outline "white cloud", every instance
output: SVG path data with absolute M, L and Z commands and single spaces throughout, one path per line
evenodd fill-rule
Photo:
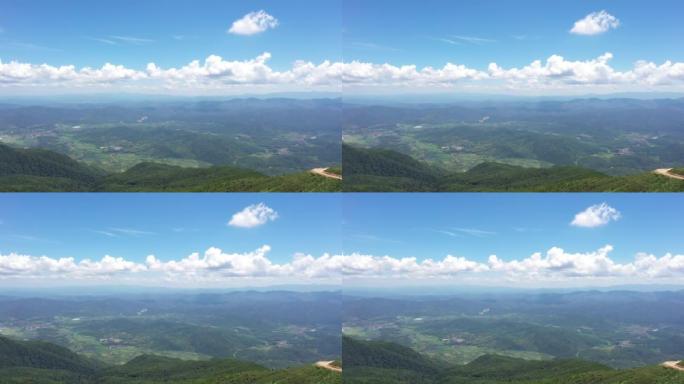
M 126 36 L 114 35 L 113 36 L 109 36 L 109 38 L 120 42 L 135 45 L 141 45 L 151 43 L 155 41 L 150 39 L 130 36 Z
M 228 61 L 217 55 L 211 55 L 202 63 L 196 60 L 183 67 L 164 70 L 151 63 L 147 67 L 147 74 L 152 78 L 156 78 L 179 85 L 200 86 L 211 86 L 212 83 L 228 85 L 235 84 L 254 84 L 279 83 L 286 80 L 287 74 L 274 71 L 265 63 L 271 58 L 271 54 L 267 52 L 258 56 L 254 59 L 242 61 Z
M 152 255 L 148 256 L 145 263 L 149 271 L 160 272 L 174 277 L 195 278 L 199 277 L 203 279 L 276 277 L 285 278 L 289 277 L 306 279 L 307 278 L 335 278 L 340 276 L 342 256 L 333 256 L 325 254 L 317 258 L 310 255 L 296 254 L 291 262 L 279 264 L 271 261 L 267 256 L 271 249 L 267 244 L 252 252 L 242 253 L 227 253 L 218 248 L 213 247 L 208 249 L 204 254 L 194 253 L 180 260 L 163 262 Z
M 137 80 L 145 78 L 146 74 L 142 72 L 126 68 L 124 66 L 107 63 L 100 68 L 85 67 L 79 70 L 72 65 L 56 67 L 45 64 L 37 65 L 13 61 L 6 63 L 0 61 L 0 84 L 23 84 L 31 86 L 47 85 L 68 84 L 76 86 L 87 84 L 95 84 L 112 83 L 129 80 Z
M 117 45 L 117 42 L 111 39 L 102 38 L 92 37 L 85 37 L 86 39 L 98 42 L 109 45 Z
M 338 65 L 342 83 L 349 85 L 377 85 L 384 86 L 388 85 L 419 86 L 440 86 L 449 85 L 462 80 L 482 80 L 488 77 L 487 73 L 456 64 L 448 63 L 441 68 L 426 67 L 419 69 L 414 65 L 406 65 L 398 67 L 390 64 L 376 64 L 354 61 Z
M 607 32 L 608 30 L 617 28 L 620 24 L 620 21 L 614 16 L 608 13 L 604 10 L 598 12 L 594 12 L 575 22 L 573 27 L 570 31 L 570 33 L 581 35 L 595 35 Z
M 113 257 L 108 255 L 99 260 L 85 259 L 77 263 L 72 257 L 55 259 L 45 256 L 37 257 L 12 253 L 8 255 L 0 255 L 0 278 L 5 277 L 45 277 L 49 278 L 60 277 L 86 278 L 99 277 L 110 277 L 117 274 L 136 273 L 146 270 L 146 266 L 117 257 Z
M 579 253 L 569 253 L 558 247 L 553 247 L 544 254 L 536 253 L 527 258 L 521 260 L 503 261 L 495 256 L 490 256 L 488 263 L 492 271 L 502 272 L 507 275 L 527 279 L 554 280 L 570 279 L 626 278 L 639 283 L 650 282 L 659 278 L 684 278 L 684 255 L 673 255 L 668 253 L 659 258 L 651 254 L 638 253 L 632 262 L 620 263 L 615 261 L 608 256 L 613 250 L 612 245 L 607 245 L 593 252 Z
M 135 87 L 145 90 L 165 89 L 210 91 L 215 90 L 229 90 L 235 88 L 250 86 L 250 91 L 255 91 L 254 86 L 275 87 L 338 87 L 341 81 L 343 64 L 326 61 L 319 64 L 303 61 L 295 61 L 290 70 L 276 71 L 267 64 L 271 57 L 270 53 L 266 52 L 253 59 L 245 60 L 226 60 L 216 55 L 210 55 L 202 62 L 196 60 L 178 68 L 163 68 L 153 63 L 149 63 L 144 70 L 136 70 L 108 63 L 99 68 L 86 67 L 79 69 L 72 65 L 56 67 L 46 64 L 33 64 L 14 61 L 8 62 L 0 62 L 0 87 L 24 87 L 29 88 L 44 87 L 53 87 L 61 90 L 88 87 Z
M 606 225 L 610 222 L 619 220 L 621 216 L 620 212 L 616 209 L 604 203 L 595 205 L 589 207 L 583 211 L 576 214 L 571 224 L 571 225 L 579 227 L 592 228 Z
M 413 257 L 403 258 L 396 258 L 389 256 L 374 256 L 355 253 L 343 257 L 342 272 L 345 279 L 357 278 L 390 279 L 408 279 L 427 280 L 436 278 L 456 281 L 523 282 L 534 284 L 542 284 L 552 282 L 576 282 L 585 283 L 604 281 L 617 283 L 630 281 L 641 283 L 667 280 L 671 281 L 684 278 L 684 255 L 667 254 L 659 258 L 650 254 L 640 253 L 630 262 L 617 262 L 609 256 L 614 247 L 607 245 L 595 251 L 572 253 L 558 247 L 552 247 L 545 253 L 537 252 L 525 258 L 520 259 L 504 260 L 495 255 L 490 255 L 486 262 L 479 262 L 463 257 L 447 256 L 441 260 L 428 259 L 420 261 Z
M 660 65 L 651 62 L 643 61 L 638 61 L 632 71 L 634 77 L 641 83 L 651 85 L 670 85 L 679 82 L 684 82 L 684 63 L 679 62 L 674 63 L 669 60 Z
M 492 43 L 496 42 L 496 40 L 485 38 L 470 36 L 463 36 L 455 35 L 450 37 L 454 39 L 472 44 Z
M 225 253 L 220 249 L 213 247 L 208 249 L 201 257 L 199 253 L 194 253 L 185 258 L 177 261 L 173 260 L 165 262 L 160 261 L 153 255 L 148 256 L 146 260 L 146 264 L 149 269 L 153 271 L 159 271 L 174 275 L 195 275 L 203 273 L 215 273 L 224 276 L 232 276 L 236 277 L 255 276 L 277 275 L 282 272 L 282 267 L 274 264 L 265 256 L 270 251 L 270 247 L 266 245 L 252 252 L 244 253 Z
M 572 86 L 583 85 L 598 85 L 628 83 L 640 80 L 633 71 L 620 72 L 612 68 L 608 63 L 614 56 L 610 53 L 605 53 L 597 58 L 584 61 L 570 61 L 559 55 L 551 55 L 544 64 L 539 59 L 524 67 L 504 69 L 493 63 L 489 64 L 488 71 L 491 78 L 505 80 L 512 84 L 537 87 L 559 85 L 568 85 Z
M 100 234 L 106 236 L 110 237 L 129 236 L 134 236 L 134 237 L 146 235 L 153 235 L 153 232 L 145 231 L 129 228 L 109 228 L 105 230 L 92 230 L 92 232 Z
M 263 10 L 252 12 L 233 22 L 228 32 L 232 34 L 249 36 L 264 32 L 268 29 L 272 29 L 278 27 L 278 20 L 274 17 Z
M 463 257 L 449 255 L 441 260 L 427 259 L 419 262 L 416 257 L 408 257 L 399 259 L 389 256 L 376 256 L 354 253 L 343 257 L 342 271 L 345 276 L 352 277 L 380 277 L 384 278 L 393 277 L 413 277 L 417 278 L 421 277 L 454 276 L 466 272 L 479 272 L 486 271 L 490 268 L 484 264 L 469 260 Z
M 63 91 L 89 89 L 122 89 L 130 91 L 200 93 L 224 93 L 265 90 L 270 91 L 288 89 L 306 90 L 317 89 L 323 90 L 397 88 L 410 89 L 458 89 L 498 91 L 571 92 L 634 90 L 684 90 L 684 63 L 668 61 L 660 64 L 640 60 L 629 70 L 617 70 L 610 65 L 613 55 L 609 52 L 589 60 L 568 60 L 559 55 L 553 55 L 544 61 L 536 60 L 523 67 L 504 68 L 493 62 L 485 69 L 477 69 L 460 64 L 448 63 L 441 67 L 406 65 L 397 66 L 387 63 L 381 64 L 357 61 L 345 62 L 324 61 L 318 64 L 307 61 L 295 61 L 289 69 L 277 70 L 268 65 L 272 54 L 265 52 L 255 58 L 243 60 L 229 60 L 217 55 L 210 55 L 204 61 L 194 60 L 184 66 L 165 68 L 150 62 L 143 71 L 109 63 L 99 68 L 85 67 L 80 69 L 70 64 L 57 67 L 46 64 L 33 64 L 14 61 L 0 63 L 0 87 L 10 92 L 20 88 Z
M 496 233 L 497 232 L 488 231 L 475 228 L 453 228 L 453 230 L 459 232 L 467 234 L 471 236 L 482 237 L 486 236 L 495 235 Z
M 635 269 L 643 271 L 645 275 L 651 278 L 677 277 L 681 278 L 684 274 L 684 255 L 675 255 L 668 253 L 660 258 L 651 254 L 643 253 L 638 253 L 634 263 Z
M 8 255 L 0 255 L 0 280 L 8 279 L 91 280 L 118 279 L 157 283 L 165 280 L 175 282 L 189 281 L 198 282 L 228 282 L 232 279 L 287 279 L 304 281 L 308 279 L 333 280 L 340 277 L 344 256 L 325 254 L 319 257 L 296 253 L 290 262 L 278 263 L 272 261 L 268 256 L 271 249 L 267 244 L 253 251 L 242 253 L 230 253 L 214 247 L 207 249 L 203 254 L 193 253 L 179 260 L 163 261 L 153 255 L 148 255 L 144 262 L 133 262 L 120 257 L 105 256 L 99 260 L 84 259 L 78 262 L 72 257 L 58 259 L 42 256 L 37 257 L 12 253 Z
M 33 256 L 16 254 L 0 255 L 0 280 L 17 279 L 35 279 L 69 281 L 77 280 L 88 281 L 133 281 L 154 284 L 228 284 L 246 279 L 256 281 L 336 281 L 340 279 L 403 279 L 452 281 L 525 283 L 542 286 L 562 282 L 574 282 L 585 285 L 594 282 L 622 283 L 626 282 L 645 283 L 681 281 L 684 276 L 684 256 L 668 253 L 661 257 L 646 253 L 638 253 L 633 260 L 620 262 L 610 257 L 613 247 L 608 245 L 591 252 L 569 252 L 554 246 L 544 253 L 537 252 L 525 258 L 506 260 L 494 255 L 481 262 L 458 256 L 448 255 L 442 259 L 419 260 L 414 257 L 396 258 L 388 255 L 378 256 L 356 253 L 345 255 L 324 254 L 318 257 L 296 253 L 288 262 L 275 262 L 268 256 L 271 250 L 267 244 L 251 252 L 226 252 L 213 246 L 202 253 L 194 253 L 178 260 L 162 260 L 152 254 L 143 262 L 135 262 L 119 257 L 105 256 L 99 260 L 86 259 L 78 262 L 72 257 L 55 259 L 45 256 Z
M 251 228 L 263 225 L 270 221 L 275 221 L 278 217 L 278 213 L 274 210 L 263 203 L 246 206 L 244 209 L 234 214 L 228 224 L 228 225 L 241 228 Z
M 569 253 L 558 247 L 554 247 L 548 250 L 545 255 L 534 253 L 529 257 L 521 260 L 503 261 L 495 255 L 490 256 L 488 262 L 491 270 L 503 272 L 507 275 L 518 276 L 529 278 L 542 278 L 547 279 L 551 277 L 598 277 L 633 274 L 638 271 L 633 264 L 618 264 L 607 256 L 613 250 L 613 246 L 607 245 L 594 252 L 580 253 Z
M 552 55 L 544 61 L 536 60 L 523 67 L 504 68 L 493 62 L 484 70 L 473 68 L 460 64 L 448 63 L 439 68 L 429 66 L 421 68 L 411 65 L 396 66 L 388 63 L 380 64 L 356 61 L 344 63 L 327 63 L 315 69 L 319 76 L 314 83 L 339 83 L 345 87 L 370 87 L 443 88 L 466 87 L 472 89 L 478 87 L 497 90 L 529 89 L 534 90 L 572 90 L 576 89 L 595 90 L 604 88 L 613 91 L 617 89 L 650 88 L 656 86 L 671 87 L 684 85 L 684 64 L 668 61 L 660 65 L 645 61 L 638 61 L 631 70 L 618 71 L 609 64 L 614 54 L 607 52 L 595 58 L 587 60 L 568 60 L 559 55 Z M 313 70 L 304 70 L 311 77 Z M 325 76 L 327 81 L 322 80 L 320 76 Z

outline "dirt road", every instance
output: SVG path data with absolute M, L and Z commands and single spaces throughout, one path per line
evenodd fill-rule
M 678 365 L 679 361 L 667 361 L 661 364 L 664 367 L 673 369 L 681 371 L 684 371 L 684 367 L 682 367 Z
M 680 180 L 684 180 L 684 176 L 676 174 L 675 174 L 671 172 L 672 168 L 660 168 L 662 169 L 657 169 L 653 171 L 654 173 L 668 177 Z
M 325 177 L 338 180 L 342 180 L 342 177 L 343 176 L 328 172 L 328 168 L 315 168 L 310 170 L 311 173 Z
M 316 366 L 322 368 L 332 371 L 337 372 L 342 372 L 342 368 L 331 365 L 335 362 L 333 361 L 320 361 L 315 363 Z

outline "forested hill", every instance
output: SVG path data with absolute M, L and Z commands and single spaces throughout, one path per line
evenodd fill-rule
M 49 343 L 17 341 L 0 336 L 0 382 L 5 383 L 30 383 L 37 384 L 70 383 L 93 384 L 97 383 L 140 384 L 174 383 L 185 384 L 225 383 L 238 384 L 341 384 L 341 374 L 312 365 L 278 370 L 272 370 L 253 363 L 230 359 L 218 359 L 198 361 L 188 361 L 165 357 L 142 355 L 121 366 L 106 366 L 82 357 L 64 348 Z
M 612 384 L 684 384 L 684 372 L 659 366 L 654 366 L 625 370 L 616 370 L 601 364 L 575 359 L 561 359 L 546 361 L 533 361 L 494 355 L 484 355 L 466 365 L 452 366 L 440 361 L 435 361 L 408 348 L 392 343 L 377 341 L 362 341 L 348 337 L 343 337 L 343 359 L 345 367 L 344 378 L 345 384 L 467 384 Z
M 343 144 L 344 190 L 352 192 L 379 191 L 389 192 L 416 191 L 474 192 L 479 191 L 504 192 L 580 192 L 584 191 L 605 192 L 613 191 L 636 192 L 667 192 L 684 191 L 684 180 L 679 180 L 652 173 L 647 173 L 625 176 L 611 176 L 589 169 L 573 166 L 555 166 L 548 168 L 530 168 L 498 163 L 482 163 L 465 172 L 451 173 L 419 161 L 407 155 L 387 149 L 367 149 Z
M 112 192 L 141 191 L 153 192 L 158 191 L 216 192 L 269 191 L 296 192 L 340 191 L 341 187 L 340 181 L 305 172 L 278 176 L 268 176 L 252 170 L 229 166 L 215 166 L 203 168 L 190 168 L 154 163 L 141 163 L 121 173 L 107 174 L 56 152 L 39 149 L 19 149 L 0 144 L 0 191 L 18 192 L 31 191 L 39 192 L 98 191 Z
M 0 176 L 4 177 L 11 176 L 28 175 L 36 177 L 41 177 L 58 178 L 71 180 L 75 183 L 81 183 L 85 184 L 94 182 L 99 177 L 103 175 L 103 173 L 76 161 L 65 155 L 50 151 L 36 148 L 26 149 L 14 148 L 0 143 Z

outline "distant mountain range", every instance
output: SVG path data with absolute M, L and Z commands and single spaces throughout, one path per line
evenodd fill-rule
M 414 104 L 418 103 L 425 104 L 476 102 L 507 101 L 519 101 L 523 102 L 536 101 L 565 101 L 583 99 L 597 99 L 601 100 L 620 99 L 635 99 L 646 100 L 669 99 L 680 99 L 684 98 L 684 93 L 678 92 L 634 92 L 599 94 L 564 95 L 522 96 L 518 94 L 497 94 L 475 93 L 460 93 L 456 94 L 449 92 L 450 93 L 399 94 L 363 94 L 359 93 L 350 95 L 344 94 L 344 102 L 351 103 L 381 105 L 387 105 L 407 103 Z
M 22 149 L 0 144 L 0 191 L 20 192 L 31 191 L 41 192 L 94 191 L 119 192 L 132 191 L 181 191 L 204 192 L 265 191 L 302 192 L 327 191 L 337 191 L 341 189 L 341 182 L 306 172 L 277 176 L 269 176 L 247 169 L 229 166 L 216 166 L 201 168 L 188 168 L 155 163 L 140 163 L 121 173 L 108 174 L 103 171 L 74 160 L 65 155 L 47 150 L 34 148 Z
M 575 359 L 559 359 L 547 361 L 533 361 L 495 355 L 484 355 L 466 365 L 454 366 L 422 355 L 409 348 L 394 343 L 378 341 L 364 341 L 344 336 L 343 341 L 344 380 L 345 384 L 381 384 L 385 383 L 400 384 L 544 384 L 671 384 L 684 383 L 684 372 L 659 366 L 653 366 L 624 370 L 616 370 L 601 364 Z
M 341 383 L 341 374 L 312 365 L 278 370 L 272 370 L 257 364 L 231 359 L 217 359 L 198 361 L 190 361 L 150 355 L 141 355 L 121 366 L 109 366 L 89 359 L 74 353 L 68 349 L 49 343 L 37 341 L 18 341 L 0 336 L 0 382 L 5 383 L 27 383 L 42 384 L 65 383 L 109 383 L 126 384 L 185 383 L 189 384 L 218 383 L 245 384 L 334 384 Z
M 457 173 L 448 173 L 443 170 L 393 150 L 372 148 L 368 149 L 343 144 L 344 191 L 375 191 L 399 192 L 404 191 L 428 191 L 463 192 L 488 191 L 497 192 L 610 192 L 667 192 L 684 191 L 684 181 L 650 173 L 622 176 L 610 176 L 597 171 L 575 166 L 556 166 L 548 168 L 530 168 L 490 162 L 480 164 L 465 172 Z

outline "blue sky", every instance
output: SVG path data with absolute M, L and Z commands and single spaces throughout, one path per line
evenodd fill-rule
M 345 253 L 360 252 L 401 257 L 440 258 L 448 254 L 467 256 L 481 262 L 493 253 L 506 258 L 518 258 L 556 246 L 572 251 L 589 251 L 610 243 L 616 247 L 614 258 L 624 261 L 632 259 L 635 253 L 644 251 L 659 254 L 669 252 L 684 253 L 684 244 L 681 240 L 684 206 L 681 196 L 674 194 L 654 195 L 632 194 L 466 194 L 420 194 L 344 195 Z M 617 209 L 622 216 L 619 220 L 597 228 L 583 228 L 570 225 L 574 215 L 590 206 L 604 202 Z M 482 231 L 482 234 L 467 234 L 468 229 Z M 453 232 L 454 237 L 439 231 Z
M 554 2 L 543 0 L 452 1 L 448 0 L 403 1 L 375 0 L 217 1 L 120 1 L 103 5 L 85 1 L 5 0 L 0 21 L 0 94 L 129 93 L 196 95 L 225 95 L 284 92 L 338 92 L 380 95 L 406 93 L 508 94 L 529 96 L 606 94 L 626 92 L 684 93 L 684 54 L 680 46 L 684 28 L 679 21 L 683 6 L 676 0 L 633 1 L 589 0 Z
M 57 2 L 46 0 L 9 0 L 3 2 L 0 28 L 0 94 L 15 95 L 45 95 L 107 93 L 175 94 L 184 96 L 207 95 L 226 95 L 283 92 L 309 92 L 315 83 L 315 91 L 336 91 L 333 81 L 320 74 L 330 62 L 342 62 L 341 39 L 341 1 L 294 0 L 286 2 L 274 0 L 238 1 L 204 0 L 135 1 L 127 0 L 105 3 L 80 0 Z
M 107 62 L 143 69 L 150 61 L 164 67 L 177 67 L 213 54 L 232 59 L 250 59 L 264 52 L 272 53 L 272 67 L 285 70 L 296 60 L 340 60 L 340 36 L 341 18 L 339 1 L 292 0 L 287 2 L 277 1 L 229 1 L 213 0 L 191 1 L 186 0 L 144 1 L 124 0 L 107 3 L 78 0 L 58 2 L 47 0 L 8 0 L 3 2 L 0 26 L 3 31 L 0 35 L 0 57 L 4 61 L 16 60 L 25 62 L 98 67 Z M 278 28 L 253 36 L 238 36 L 227 33 L 232 22 L 248 13 L 264 9 L 279 20 Z M 136 42 L 117 40 L 114 36 L 142 39 Z
M 594 0 L 560 1 L 536 0 L 508 1 L 444 0 L 404 1 L 376 0 L 344 0 L 344 51 L 346 61 L 356 60 L 380 63 L 387 62 L 397 65 L 441 66 L 448 62 L 460 63 L 472 67 L 486 67 L 491 61 L 506 67 L 519 67 L 556 54 L 575 60 L 593 59 L 606 52 L 612 52 L 615 57 L 611 63 L 618 69 L 628 69 L 638 60 L 661 62 L 667 60 L 684 61 L 684 52 L 681 48 L 681 38 L 684 34 L 684 24 L 680 22 L 684 4 L 675 0 L 634 1 Z M 569 33 L 575 21 L 602 9 L 620 19 L 620 27 L 595 36 L 580 36 Z M 457 37 L 473 37 L 482 41 L 460 39 Z M 453 40 L 451 44 L 440 39 Z
M 344 194 L 343 201 L 345 255 L 356 255 L 357 259 L 348 261 L 350 265 L 363 266 L 364 272 L 355 274 L 354 278 L 399 278 L 402 282 L 435 279 L 457 284 L 464 282 L 498 284 L 506 280 L 536 285 L 563 283 L 579 285 L 631 283 L 681 282 L 683 277 L 684 245 L 681 240 L 684 211 L 681 196 L 674 194 L 479 194 Z M 448 255 L 462 259 L 445 262 Z M 539 260 L 532 257 L 536 253 L 540 253 Z M 497 260 L 490 259 L 490 255 L 496 255 Z M 416 258 L 415 263 L 405 258 Z
M 47 280 L 75 276 L 85 279 L 117 277 L 118 268 L 125 268 L 120 275 L 147 263 L 146 257 L 153 254 L 159 262 L 181 261 L 196 251 L 200 257 L 211 247 L 219 248 L 225 254 L 247 254 L 244 260 L 220 256 L 199 267 L 187 265 L 180 275 L 210 273 L 222 269 L 227 272 L 237 268 L 251 278 L 263 274 L 273 282 L 283 279 L 306 280 L 303 274 L 307 269 L 281 273 L 261 266 L 264 260 L 249 254 L 263 246 L 270 246 L 270 251 L 264 252 L 267 261 L 277 266 L 287 265 L 298 252 L 317 258 L 327 252 L 340 254 L 341 250 L 340 215 L 340 201 L 336 194 L 293 195 L 286 194 L 5 194 L 0 201 L 0 276 L 27 279 Z M 237 212 L 260 203 L 271 211 L 262 222 L 251 223 L 242 216 L 242 226 L 229 224 Z M 111 268 L 97 266 L 90 269 L 77 264 L 84 260 L 100 261 L 106 255 L 121 259 Z M 40 256 L 56 260 L 73 257 L 76 264 L 58 272 L 51 270 L 58 263 L 41 263 Z M 173 266 L 168 265 L 151 281 L 158 283 L 168 276 Z M 231 278 L 218 276 L 212 280 L 230 282 Z M 26 256 L 22 258 L 8 256 L 14 254 Z
M 334 194 L 316 194 L 303 198 L 287 194 L 79 194 L 9 194 L 0 198 L 0 242 L 3 253 L 14 252 L 55 257 L 98 258 L 106 254 L 125 257 L 134 261 L 141 261 L 151 253 L 162 259 L 177 259 L 213 246 L 229 251 L 250 251 L 268 243 L 273 250 L 270 256 L 274 261 L 287 261 L 298 251 L 317 255 L 326 252 L 340 252 L 339 202 Z M 256 228 L 243 229 L 227 225 L 232 215 L 249 205 L 263 202 L 278 213 L 278 219 Z M 133 234 L 117 233 L 113 228 L 149 233 Z M 113 232 L 117 237 L 109 236 L 103 232 Z
M 5 194 L 0 202 L 0 286 L 30 283 L 61 284 L 78 282 L 100 284 L 138 284 L 187 287 L 272 285 L 278 283 L 329 283 L 384 282 L 404 284 L 442 283 L 461 285 L 595 286 L 627 283 L 650 284 L 680 284 L 684 275 L 684 251 L 681 240 L 681 221 L 684 211 L 679 194 L 412 194 L 396 194 L 116 194 Z

